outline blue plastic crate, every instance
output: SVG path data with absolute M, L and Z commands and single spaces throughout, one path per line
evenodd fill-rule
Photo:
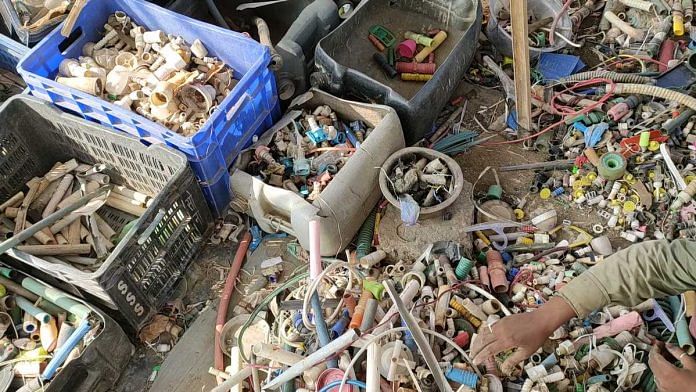
M 29 52 L 29 48 L 15 41 L 10 37 L 0 33 L 0 68 L 16 72 L 17 63 Z
M 18 64 L 18 70 L 35 96 L 53 103 L 66 110 L 77 113 L 85 118 L 138 137 L 145 143 L 164 143 L 184 153 L 188 158 L 193 170 L 203 187 L 218 183 L 243 148 L 250 143 L 253 136 L 261 133 L 273 125 L 280 114 L 280 110 L 273 73 L 268 69 L 270 58 L 269 50 L 257 42 L 243 35 L 195 20 L 172 12 L 142 0 L 89 0 L 78 18 L 72 38 L 64 38 L 58 28 L 48 35 Z M 118 10 L 124 11 L 137 23 L 151 30 L 162 30 L 169 34 L 180 35 L 189 43 L 199 38 L 205 45 L 211 56 L 217 56 L 232 68 L 239 83 L 219 106 L 202 129 L 191 137 L 184 137 L 131 111 L 119 107 L 101 99 L 60 84 L 54 81 L 60 63 L 63 59 L 79 57 L 84 43 L 97 41 L 108 17 Z M 216 192 L 207 194 L 209 203 L 214 212 L 220 212 L 214 206 L 226 205 L 232 197 L 229 193 Z

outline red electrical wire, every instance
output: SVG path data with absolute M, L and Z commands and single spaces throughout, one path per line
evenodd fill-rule
M 611 98 L 615 89 L 615 83 L 609 79 L 603 78 L 597 78 L 577 83 L 573 86 L 553 95 L 549 105 L 557 112 L 569 116 L 585 114 L 601 106 Z M 556 105 L 556 99 L 562 94 L 573 91 L 576 89 L 582 88 L 594 85 L 600 83 L 605 83 L 610 86 L 610 88 L 601 99 L 595 103 L 584 108 L 578 111 L 575 111 L 568 107 L 563 105 Z M 508 141 L 483 143 L 481 146 L 494 146 L 499 145 L 514 144 L 535 138 L 551 130 L 564 123 L 564 118 L 539 132 L 522 138 Z

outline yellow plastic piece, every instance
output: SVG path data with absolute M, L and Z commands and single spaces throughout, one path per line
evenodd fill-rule
M 551 194 L 551 190 L 548 188 L 543 188 L 540 192 L 539 194 L 541 199 L 545 200 L 550 198 Z
M 653 180 L 654 179 L 656 174 L 655 173 L 653 170 L 649 170 L 651 171 L 648 171 L 647 175 L 649 179 Z
M 584 196 L 584 192 L 581 190 L 579 189 L 574 192 L 574 197 L 575 199 L 579 199 Z
M 623 209 L 624 213 L 629 213 L 635 211 L 636 207 L 636 204 L 632 201 L 628 200 L 630 201 L 625 201 L 623 205 Z
M 614 199 L 610 201 L 609 206 L 611 207 L 615 207 L 620 205 L 622 203 L 619 200 L 615 199 Z
M 514 210 L 514 213 L 517 220 L 521 220 L 524 218 L 525 214 L 523 210 L 518 208 Z
M 648 147 L 649 152 L 650 151 L 655 151 L 659 150 L 660 146 L 660 143 L 657 141 L 653 141 L 655 140 L 651 141 Z
M 505 66 L 514 64 L 513 63 L 513 59 L 510 57 L 504 57 L 502 65 Z
M 626 181 L 631 181 L 635 178 L 634 177 L 631 173 L 626 173 L 625 175 L 624 173 L 623 179 Z
M 675 36 L 683 36 L 685 33 L 685 28 L 684 24 L 683 13 L 678 13 L 674 12 L 673 14 L 672 12 L 673 18 L 673 31 Z
M 693 181 L 694 180 L 696 180 L 696 175 L 687 175 L 684 179 L 687 185 Z
M 630 195 L 631 202 L 632 200 L 637 206 L 640 202 L 640 196 L 637 195 L 637 194 L 634 194 Z
M 594 181 L 597 177 L 597 174 L 594 172 L 590 172 L 586 175 L 586 179 L 590 181 L 590 182 Z

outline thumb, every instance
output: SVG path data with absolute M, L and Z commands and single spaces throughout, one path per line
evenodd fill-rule
M 510 376 L 515 369 L 517 365 L 526 359 L 531 355 L 526 348 L 519 348 L 514 351 L 512 355 L 511 355 L 504 361 L 500 367 L 503 374 Z

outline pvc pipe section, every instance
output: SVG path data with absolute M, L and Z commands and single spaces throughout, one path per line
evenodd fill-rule
M 288 381 L 294 379 L 299 376 L 305 371 L 317 365 L 332 356 L 337 352 L 349 346 L 359 338 L 359 332 L 355 329 L 350 329 L 344 334 L 303 359 L 302 361 L 297 363 L 286 370 L 262 388 L 267 389 L 274 390 L 279 388 Z
M 417 322 L 397 293 L 395 287 L 391 281 L 382 282 L 388 293 L 398 310 L 408 329 L 411 333 L 429 368 L 440 391 L 449 392 L 453 391 L 439 365 L 430 345 L 423 332 L 420 328 Z
M 367 351 L 366 364 L 367 362 L 366 377 L 366 392 L 380 392 L 380 381 L 381 377 L 379 369 L 379 365 L 381 358 L 381 349 L 378 343 L 373 343 L 368 346 Z
M 221 347 L 221 335 L 222 329 L 227 319 L 227 314 L 229 303 L 235 288 L 237 276 L 240 270 L 251 240 L 251 235 L 248 230 L 244 236 L 237 249 L 233 262 L 226 279 L 217 313 L 215 332 L 215 352 L 214 361 L 215 369 L 220 370 L 224 370 L 224 359 Z
M 318 278 L 322 271 L 322 266 L 320 238 L 320 222 L 316 220 L 309 221 L 309 228 L 310 258 L 309 262 L 310 266 L 310 278 L 314 280 Z M 331 340 L 327 325 L 323 315 L 323 311 L 318 292 L 314 292 L 311 299 L 311 304 L 318 337 L 321 346 L 327 346 Z M 328 362 L 328 368 L 338 368 L 338 361 L 335 357 Z

